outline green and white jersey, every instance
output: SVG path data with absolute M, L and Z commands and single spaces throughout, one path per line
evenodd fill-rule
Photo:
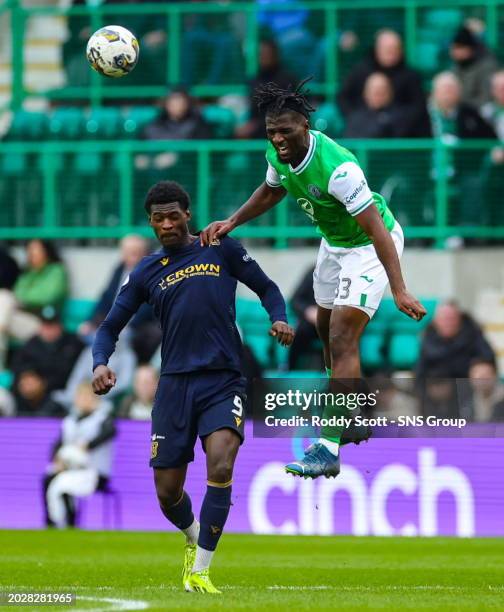
M 268 165 L 266 183 L 272 187 L 283 187 L 297 202 L 308 216 L 317 226 L 317 231 L 326 239 L 330 246 L 349 248 L 371 244 L 371 240 L 354 218 L 372 204 L 376 206 L 383 219 L 386 228 L 391 231 L 396 221 L 381 194 L 371 192 L 359 163 L 354 155 L 321 132 L 310 130 L 310 142 L 307 154 L 302 162 L 295 168 L 280 161 L 273 145 L 269 142 L 266 154 Z

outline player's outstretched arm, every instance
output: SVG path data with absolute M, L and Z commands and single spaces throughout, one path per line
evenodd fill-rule
M 233 229 L 262 214 L 276 205 L 284 198 L 286 191 L 281 187 L 271 187 L 265 181 L 261 186 L 257 188 L 247 201 L 234 213 L 226 220 L 212 222 L 200 232 L 200 241 L 201 245 L 208 245 L 214 240 L 232 231 Z
M 95 394 L 99 395 L 103 395 L 107 393 L 115 386 L 116 382 L 116 375 L 108 366 L 104 365 L 98 365 L 95 369 L 93 373 L 92 387 Z
M 385 227 L 382 219 L 378 211 L 374 205 L 370 205 L 361 213 L 355 216 L 358 223 L 372 240 L 378 257 L 383 265 L 387 274 L 394 300 L 398 309 L 417 321 L 421 320 L 427 312 L 424 306 L 413 296 L 407 291 L 402 274 L 399 260 L 395 246 L 389 232 Z

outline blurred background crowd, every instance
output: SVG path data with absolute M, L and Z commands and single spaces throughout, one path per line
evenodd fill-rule
M 133 209 L 128 227 L 147 226 L 139 204 L 148 186 L 165 177 L 183 182 L 196 204 L 195 229 L 200 229 L 200 199 L 208 199 L 207 219 L 219 218 L 237 208 L 264 176 L 264 148 L 224 155 L 215 150 L 206 172 L 200 159 L 170 144 L 179 141 L 264 141 L 264 119 L 254 105 L 253 94 L 258 84 L 274 81 L 285 87 L 312 75 L 313 126 L 332 137 L 387 142 L 392 139 L 426 139 L 446 145 L 442 153 L 411 144 L 410 150 L 365 149 L 363 163 L 372 188 L 384 194 L 404 227 L 432 225 L 440 214 L 432 202 L 439 197 L 451 203 L 445 221 L 462 229 L 435 243 L 439 247 L 500 246 L 504 238 L 495 239 L 491 228 L 504 225 L 502 194 L 504 167 L 504 44 L 504 8 L 496 1 L 484 6 L 417 6 L 414 26 L 405 19 L 405 7 L 358 8 L 338 11 L 330 30 L 324 20 L 333 14 L 288 0 L 254 0 L 257 18 L 235 8 L 242 3 L 177 2 L 150 0 L 148 12 L 139 11 L 135 0 L 31 0 L 21 5 L 34 8 L 57 7 L 60 14 L 33 14 L 26 20 L 24 70 L 19 88 L 15 54 L 11 52 L 11 80 L 0 85 L 6 104 L 0 116 L 1 144 L 28 143 L 28 152 L 42 142 L 108 141 L 167 142 L 162 151 L 131 150 Z M 65 416 L 73 413 L 90 383 L 91 342 L 130 269 L 155 246 L 136 233 L 104 243 L 117 249 L 117 264 L 109 277 L 96 271 L 95 293 L 84 304 L 72 296 L 72 265 L 60 253 L 64 238 L 89 249 L 104 244 L 99 235 L 77 229 L 86 226 L 108 229 L 116 224 L 122 207 L 124 167 L 119 143 L 118 157 L 93 150 L 65 156 L 16 153 L 0 155 L 0 221 L 12 230 L 0 252 L 0 416 Z M 386 390 L 379 411 L 463 415 L 480 422 L 504 419 L 504 387 L 499 379 L 498 362 L 502 346 L 495 347 L 462 302 L 432 299 L 424 327 L 414 329 L 394 312 L 390 299 L 370 325 L 362 349 L 365 374 L 379 377 Z M 254 305 L 239 299 L 238 323 L 245 342 L 243 365 L 248 378 L 275 375 L 293 376 L 324 371 L 314 325 L 315 310 L 308 259 L 293 291 L 286 296 L 298 336 L 289 352 L 279 353 L 266 338 L 267 322 Z M 141 308 L 121 337 L 111 363 L 119 382 L 104 402 L 114 416 L 148 420 L 158 376 L 160 331 L 149 306 Z M 90 70 L 83 54 L 88 37 L 103 19 L 128 27 L 140 39 L 140 64 L 123 82 L 104 81 Z M 0 13 L 1 51 L 6 58 L 16 42 L 16 29 Z M 20 244 L 24 226 L 45 227 L 53 240 L 35 238 Z M 480 150 L 454 146 L 471 141 L 493 141 Z M 179 4 L 184 10 L 176 17 L 155 9 Z M 283 222 L 305 218 L 291 207 Z M 483 235 L 463 230 L 484 224 L 490 229 Z M 468 379 L 463 400 L 454 379 Z M 416 245 L 432 246 L 419 231 Z M 256 243 L 268 246 L 272 243 L 258 237 Z M 294 246 L 316 242 L 302 238 Z M 76 7 L 84 10 L 77 14 L 64 12 Z M 98 7 L 103 12 L 95 20 L 92 13 Z

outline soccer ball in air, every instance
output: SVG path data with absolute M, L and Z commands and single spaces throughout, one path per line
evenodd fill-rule
M 94 70 L 107 77 L 117 78 L 125 76 L 133 70 L 137 63 L 139 55 L 139 45 L 137 40 L 131 32 L 123 27 L 115 25 L 110 25 L 102 28 L 95 32 L 88 41 L 86 52 L 88 60 Z

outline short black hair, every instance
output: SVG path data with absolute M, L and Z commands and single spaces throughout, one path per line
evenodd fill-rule
M 160 181 L 150 188 L 147 194 L 144 205 L 146 211 L 150 216 L 152 204 L 163 204 L 175 202 L 178 202 L 183 210 L 188 210 L 190 206 L 190 198 L 188 194 L 181 185 L 174 181 Z
M 294 90 L 291 85 L 287 89 L 283 89 L 273 82 L 269 82 L 256 88 L 254 98 L 260 112 L 264 112 L 267 115 L 279 115 L 288 111 L 294 111 L 299 113 L 308 119 L 310 114 L 316 110 L 308 101 L 307 95 L 309 90 L 302 91 L 304 86 L 312 77 L 308 77 L 299 83 Z
M 38 242 L 42 247 L 49 263 L 53 263 L 62 262 L 62 260 L 57 247 L 55 243 L 49 240 L 45 239 L 37 238 L 33 238 L 27 243 L 34 242 Z

